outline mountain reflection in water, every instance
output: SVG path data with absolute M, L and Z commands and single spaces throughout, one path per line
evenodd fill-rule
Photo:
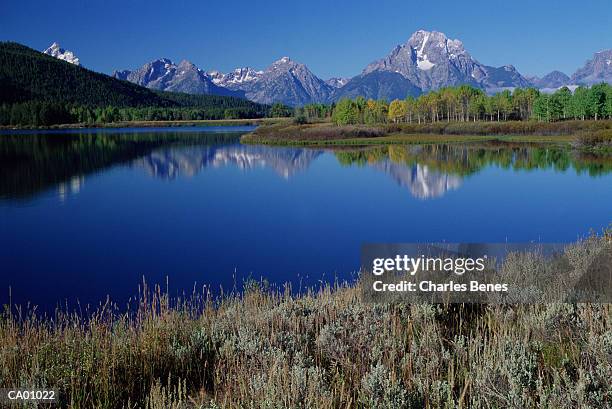
M 246 172 L 260 168 L 269 168 L 286 180 L 301 172 L 306 172 L 317 159 L 331 154 L 341 166 L 367 167 L 386 174 L 399 185 L 407 189 L 413 197 L 424 199 L 441 197 L 448 191 L 460 188 L 465 177 L 475 174 L 489 166 L 518 170 L 551 169 L 562 172 L 572 168 L 578 173 L 585 172 L 592 176 L 609 173 L 612 168 L 612 157 L 580 154 L 560 147 L 515 145 L 506 143 L 438 145 L 400 145 L 330 149 L 319 149 L 241 145 L 238 133 L 180 132 L 170 131 L 164 132 L 97 133 L 40 135 L 0 135 L 0 199 L 28 199 L 42 192 L 54 189 L 61 200 L 80 191 L 87 175 L 105 171 L 119 164 L 135 168 L 142 168 L 155 177 L 171 180 L 180 177 L 193 177 L 207 168 L 235 167 Z
M 283 178 L 288 179 L 299 171 L 306 170 L 313 161 L 324 152 L 318 150 L 283 148 L 273 148 L 261 146 L 241 145 L 222 145 L 220 146 L 197 146 L 163 149 L 155 151 L 145 157 L 135 160 L 133 164 L 144 168 L 153 176 L 165 179 L 173 179 L 180 176 L 190 177 L 194 176 L 200 171 L 207 167 L 234 166 L 245 171 L 257 168 L 270 168 Z
M 157 150 L 146 156 L 133 161 L 133 165 L 144 168 L 153 176 L 170 180 L 180 177 L 192 177 L 205 168 L 210 167 L 233 166 L 245 171 L 249 171 L 258 168 L 271 168 L 281 177 L 288 179 L 300 171 L 304 171 L 320 156 L 324 154 L 324 150 L 300 148 L 275 147 L 243 145 L 222 146 L 195 146 L 163 149 Z M 458 188 L 461 184 L 462 177 L 434 170 L 427 165 L 415 164 L 410 165 L 394 162 L 388 158 L 382 158 L 369 166 L 389 175 L 397 184 L 408 189 L 414 197 L 425 199 L 443 196 L 446 191 Z

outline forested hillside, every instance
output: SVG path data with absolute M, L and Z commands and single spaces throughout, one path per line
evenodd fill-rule
M 270 107 L 239 98 L 207 95 L 194 95 L 154 91 L 59 60 L 17 43 L 1 42 L 0 47 L 0 125 L 46 125 L 77 122 L 90 123 L 112 122 L 122 120 L 182 120 L 244 118 L 264 117 L 268 112 Z

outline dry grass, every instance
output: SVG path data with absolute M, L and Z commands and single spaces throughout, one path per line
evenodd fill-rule
M 520 142 L 540 142 L 569 144 L 577 140 L 576 147 L 590 149 L 594 146 L 610 140 L 609 134 L 612 129 L 612 121 L 565 121 L 552 123 L 528 121 L 488 122 L 442 122 L 423 124 L 382 124 L 369 126 L 359 125 L 336 126 L 328 123 L 316 123 L 301 125 L 282 123 L 259 127 L 253 132 L 243 136 L 242 141 L 246 143 L 274 144 L 279 145 L 356 145 L 410 143 L 446 143 L 505 139 Z
M 24 312 L 6 311 L 0 320 L 0 385 L 6 386 L 58 387 L 63 407 L 80 408 L 323 408 L 509 408 L 603 408 L 612 406 L 612 309 L 610 304 L 550 304 L 517 306 L 369 304 L 363 301 L 360 290 L 350 285 L 328 286 L 296 296 L 289 290 L 275 290 L 251 282 L 244 292 L 217 299 L 205 295 L 172 300 L 160 291 L 144 291 L 136 310 L 123 314 L 107 303 L 88 319 L 74 314 L 57 314 L 51 319 L 41 319 Z M 606 235 L 595 240 L 612 240 Z
M 585 131 L 581 132 L 575 137 L 573 145 L 577 148 L 582 149 L 591 150 L 612 151 L 612 129 L 601 129 L 603 130 L 591 131 Z

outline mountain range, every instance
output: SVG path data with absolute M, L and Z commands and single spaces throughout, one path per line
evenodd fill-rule
M 144 86 L 148 88 L 173 92 L 181 92 L 193 94 L 208 94 L 228 96 L 244 97 L 244 92 L 234 91 L 224 87 L 216 85 L 207 73 L 199 69 L 192 63 L 186 60 L 182 60 L 179 64 L 175 64 L 168 59 L 163 58 L 146 64 L 134 71 L 127 70 L 117 71 L 112 75 L 116 78 L 129 81 L 138 85 Z
M 248 67 L 238 68 L 228 73 L 216 71 L 204 71 L 185 59 L 177 64 L 166 58 L 150 62 L 135 70 L 120 70 L 113 73 L 114 77 L 156 90 L 244 97 L 255 102 L 269 104 L 279 102 L 292 106 L 298 106 L 310 103 L 329 103 L 344 97 L 363 96 L 367 98 L 386 99 L 404 98 L 408 95 L 417 96 L 422 93 L 448 86 L 468 84 L 492 93 L 517 87 L 536 87 L 546 91 L 566 86 L 591 85 L 600 82 L 612 82 L 612 49 L 598 52 L 570 77 L 556 70 L 540 78 L 523 76 L 512 64 L 496 67 L 482 64 L 467 51 L 461 41 L 449 38 L 442 32 L 419 30 L 412 34 L 406 43 L 396 46 L 387 56 L 369 64 L 354 78 L 332 78 L 324 80 L 312 73 L 307 66 L 288 57 L 282 57 L 263 70 Z M 72 52 L 64 50 L 55 42 L 45 53 L 79 65 L 79 60 Z

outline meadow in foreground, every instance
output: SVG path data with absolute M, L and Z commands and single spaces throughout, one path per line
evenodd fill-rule
M 38 319 L 34 313 L 7 307 L 0 320 L 0 385 L 54 387 L 60 390 L 61 407 L 80 408 L 449 408 L 461 407 L 478 408 L 603 408 L 612 406 L 612 305 L 563 303 L 519 306 L 370 304 L 364 301 L 359 287 L 349 284 L 330 285 L 295 296 L 289 288 L 275 290 L 261 282 L 245 284 L 245 291 L 217 298 L 206 294 L 172 299 L 159 290 L 142 289 L 139 303 L 126 314 L 108 302 L 88 317 L 58 312 L 52 317 Z M 576 254 L 587 254 L 591 246 L 609 245 L 612 236 L 608 233 L 578 242 Z M 576 266 L 585 261 L 576 256 Z

